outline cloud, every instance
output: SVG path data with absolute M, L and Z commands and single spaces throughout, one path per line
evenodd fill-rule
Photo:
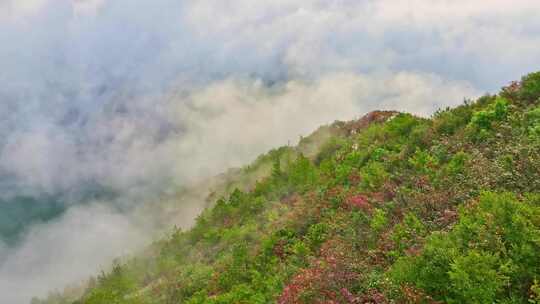
M 269 88 L 263 85 L 261 81 L 244 81 L 232 79 L 213 84 L 197 92 L 185 100 L 173 102 L 174 110 L 170 112 L 182 121 L 186 130 L 177 154 L 180 159 L 194 159 L 190 162 L 199 166 L 185 167 L 175 175 L 197 176 L 202 171 L 204 177 L 218 167 L 221 171 L 227 167 L 240 165 L 273 147 L 296 142 L 300 135 L 308 134 L 321 124 L 327 124 L 339 119 L 347 120 L 376 109 L 396 109 L 427 116 L 434 112 L 437 108 L 461 103 L 465 97 L 472 97 L 480 95 L 471 85 L 465 82 L 448 82 L 434 75 L 402 72 L 395 74 L 365 75 L 353 73 L 332 73 L 313 81 L 304 81 L 294 80 Z M 207 168 L 199 167 L 202 163 Z
M 315 74 L 331 70 L 344 70 L 367 71 L 388 69 L 393 70 L 418 70 L 441 75 L 445 78 L 469 81 L 480 89 L 493 90 L 529 71 L 531 66 L 539 66 L 534 54 L 539 51 L 539 21 L 535 13 L 540 5 L 535 1 L 490 1 L 489 6 L 483 1 L 397 1 L 393 0 L 369 1 L 277 1 L 254 4 L 248 1 L 221 2 L 209 0 L 188 3 L 185 16 L 194 31 L 218 41 L 227 41 L 227 50 L 233 50 L 232 57 L 240 49 L 250 49 L 256 54 L 272 54 L 282 59 L 277 61 L 286 63 L 288 72 L 303 75 Z
M 88 278 L 88 274 L 97 274 L 100 269 L 107 269 L 111 260 L 121 255 L 126 254 L 143 245 L 148 239 L 148 235 L 141 225 L 133 222 L 129 216 L 113 211 L 107 206 L 98 203 L 88 206 L 80 206 L 71 208 L 64 216 L 48 224 L 36 225 L 29 230 L 25 241 L 21 246 L 5 251 L 0 262 L 0 291 L 2 303 L 28 303 L 34 294 L 43 296 L 55 289 L 62 290 L 64 286 L 81 283 Z
M 0 19 L 15 18 L 27 17 L 38 12 L 42 7 L 46 4 L 47 0 L 0 0 Z
M 0 168 L 20 182 L 22 188 L 40 189 L 48 193 L 64 192 L 89 180 L 95 180 L 122 193 L 137 189 L 137 194 L 169 185 L 176 186 L 214 174 L 232 166 L 239 166 L 273 147 L 296 141 L 299 135 L 307 134 L 320 125 L 339 119 L 351 119 L 369 111 L 382 108 L 403 110 L 427 116 L 437 108 L 461 102 L 464 98 L 480 95 L 469 83 L 446 81 L 435 75 L 405 72 L 373 75 L 346 72 L 328 74 L 315 80 L 292 80 L 267 87 L 262 80 L 232 78 L 211 83 L 188 94 L 175 92 L 149 100 L 130 99 L 131 105 L 141 102 L 143 109 L 130 108 L 97 113 L 87 118 L 85 124 L 74 129 L 40 124 L 31 130 L 10 133 L 0 157 Z
M 16 248 L 1 247 L 0 286 L 24 285 L 37 295 L 94 272 L 124 249 L 134 249 L 144 241 L 136 235 L 143 226 L 151 232 L 156 227 L 142 225 L 134 211 L 164 194 L 174 194 L 178 188 L 231 167 L 243 165 L 268 149 L 295 141 L 320 125 L 339 119 L 352 119 L 374 109 L 395 109 L 427 116 L 440 107 L 456 105 L 466 98 L 495 90 L 540 65 L 540 20 L 535 14 L 540 8 L 538 1 L 458 1 L 282 0 L 267 2 L 244 0 L 227 1 L 123 0 L 0 0 L 0 167 L 0 197 L 62 195 L 68 209 L 60 219 L 30 227 L 26 236 Z M 117 196 L 110 201 L 82 206 L 71 194 L 95 183 L 112 190 Z M 197 198 L 179 210 L 178 224 L 188 224 L 197 210 Z M 21 303 L 27 295 L 0 293 L 11 303 Z M 83 265 L 73 266 L 82 257 L 89 257 Z M 113 243 L 110 252 L 96 250 Z M 126 208 L 121 212 L 113 208 L 119 204 Z M 55 274 L 54 269 L 68 269 Z

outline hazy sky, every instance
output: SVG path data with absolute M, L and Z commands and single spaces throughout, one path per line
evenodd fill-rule
M 121 193 L 124 200 L 148 198 L 196 179 L 220 172 L 228 167 L 242 165 L 268 149 L 296 140 L 321 124 L 338 119 L 351 119 L 373 109 L 396 109 L 429 116 L 436 108 L 460 104 L 464 98 L 496 91 L 508 82 L 540 68 L 540 1 L 479 0 L 475 1 L 399 0 L 272 1 L 224 0 L 0 0 L 0 197 L 71 193 L 89 183 L 100 183 Z M 104 203 L 85 207 L 75 206 L 61 218 L 30 229 L 26 241 L 16 248 L 0 248 L 0 284 L 0 296 L 15 304 L 24 302 L 30 295 L 11 292 L 13 284 L 26 285 L 31 293 L 41 295 L 47 290 L 84 277 L 122 250 L 139 245 L 133 236 L 134 226 L 127 215 L 111 212 Z M 28 254 L 36 246 L 66 247 L 64 261 L 89 261 L 79 267 L 54 260 L 55 252 L 43 249 L 29 259 Z M 109 234 L 99 232 L 104 227 L 120 227 Z M 119 246 L 107 247 L 112 241 Z

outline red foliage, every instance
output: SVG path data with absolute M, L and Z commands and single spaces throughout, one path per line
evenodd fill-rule
M 390 302 L 383 293 L 375 289 L 371 289 L 366 293 L 357 299 L 359 300 L 358 301 L 354 303 L 369 304 L 385 304 L 390 303 Z
M 387 255 L 390 251 L 394 249 L 394 243 L 391 238 L 392 232 L 393 231 L 389 230 L 384 232 L 380 235 L 378 240 L 376 249 L 368 251 L 366 254 L 370 264 L 379 266 L 384 267 L 388 266 L 388 260 Z
M 355 207 L 367 212 L 371 211 L 373 207 L 372 206 L 369 201 L 369 199 L 367 195 L 361 194 L 357 194 L 347 198 L 346 202 L 348 206 Z
M 233 226 L 234 224 L 235 223 L 233 218 L 229 216 L 225 216 L 223 220 L 223 226 L 227 228 L 229 228 Z
M 454 222 L 458 215 L 451 212 L 447 212 L 454 208 L 455 201 L 456 197 L 463 196 L 454 189 L 450 188 L 440 189 L 436 189 L 431 186 L 425 186 L 423 189 L 419 187 L 417 188 L 419 191 L 408 193 L 401 193 L 404 195 L 403 200 L 409 202 L 407 208 L 409 210 L 414 209 L 418 216 L 423 219 L 428 219 L 431 221 L 436 221 L 437 224 L 445 226 Z M 444 216 L 444 210 L 448 210 Z M 449 220 L 448 223 L 444 221 Z M 434 215 L 438 217 L 437 219 Z
M 354 296 L 347 288 L 343 288 L 340 290 L 342 297 L 347 301 L 345 302 L 351 304 L 358 303 L 359 303 L 359 298 Z
M 328 201 L 332 200 L 332 199 L 337 197 L 337 198 L 345 196 L 346 192 L 343 186 L 339 185 L 329 189 L 326 192 L 325 196 L 325 200 Z
M 282 224 L 284 223 L 293 229 L 300 229 L 305 226 L 307 222 L 314 221 L 318 221 L 321 216 L 322 210 L 329 207 L 329 202 L 323 199 L 324 200 L 319 199 L 318 195 L 313 192 L 308 192 L 303 197 L 297 196 L 292 201 L 292 205 L 290 205 L 291 210 L 280 220 Z
M 286 196 L 281 199 L 281 202 L 287 205 L 291 206 L 293 205 L 301 199 L 300 195 L 296 193 L 293 193 L 293 194 Z
M 345 244 L 337 240 L 330 240 L 322 245 L 319 258 L 311 262 L 310 267 L 300 271 L 289 283 L 284 289 L 278 300 L 279 304 L 320 303 L 356 303 L 353 296 L 345 286 L 349 286 L 359 278 L 358 274 L 354 269 L 354 264 L 349 254 L 353 251 Z
M 273 253 L 282 260 L 286 257 L 285 247 L 286 243 L 284 240 L 281 240 L 274 245 L 273 249 Z
M 445 209 L 437 220 L 436 223 L 442 226 L 448 226 L 456 222 L 458 218 L 458 214 L 456 211 L 449 209 Z
M 520 82 L 514 81 L 507 86 L 502 88 L 501 96 L 512 99 L 516 99 L 517 95 L 521 89 L 522 88 L 522 84 Z
M 419 247 L 421 246 L 413 246 L 405 250 L 406 255 L 411 256 L 419 256 L 422 252 L 422 248 Z
M 387 181 L 383 184 L 382 191 L 382 192 L 384 196 L 384 201 L 389 201 L 393 199 L 396 195 L 396 193 L 398 186 L 397 184 L 391 181 Z
M 358 186 L 361 181 L 361 176 L 357 171 L 353 171 L 348 177 L 349 184 L 352 186 Z
M 397 186 L 395 183 L 388 181 L 383 185 L 383 189 L 379 192 L 375 192 L 363 193 L 359 194 L 352 192 L 347 193 L 346 196 L 344 208 L 348 210 L 348 209 L 353 208 L 357 208 L 366 212 L 371 212 L 375 206 L 372 204 L 381 204 L 388 201 L 392 200 L 395 196 Z
M 428 177 L 426 176 L 419 176 L 414 179 L 415 185 L 418 189 L 431 190 L 431 188 L 432 188 Z
M 458 216 L 457 212 L 452 210 L 447 209 L 443 211 L 443 218 L 447 221 L 452 221 L 456 220 L 457 216 Z
M 371 196 L 372 200 L 378 203 L 382 203 L 386 201 L 386 196 L 384 192 L 374 192 L 370 193 L 370 198 Z

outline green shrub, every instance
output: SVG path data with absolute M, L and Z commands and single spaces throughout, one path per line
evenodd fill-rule
M 362 186 L 366 189 L 372 190 L 374 191 L 379 189 L 389 176 L 385 169 L 384 165 L 380 162 L 370 161 L 365 166 L 361 168 L 360 172 L 361 178 L 361 182 Z
M 426 151 L 417 149 L 413 156 L 409 158 L 409 163 L 413 170 L 421 174 L 433 174 L 435 169 L 438 165 L 438 159 Z
M 400 113 L 395 117 L 389 121 L 385 124 L 384 128 L 391 136 L 396 137 L 401 137 L 406 138 L 405 136 L 409 134 L 413 129 L 416 125 L 420 124 L 421 119 L 413 116 L 414 115 Z
M 508 113 L 508 101 L 501 97 L 496 98 L 494 103 L 489 105 L 486 110 L 477 111 L 473 115 L 471 122 L 476 127 L 481 130 L 490 130 L 494 122 L 504 120 Z
M 318 172 L 316 167 L 312 164 L 310 160 L 302 155 L 300 155 L 295 162 L 293 162 L 288 170 L 288 181 L 291 186 L 300 191 L 304 190 L 305 187 L 315 184 L 318 178 Z
M 463 173 L 465 168 L 466 161 L 471 157 L 466 153 L 462 151 L 461 151 L 452 156 L 450 160 L 446 165 L 443 172 L 448 175 L 452 176 Z
M 324 144 L 322 146 L 315 158 L 315 164 L 317 165 L 321 164 L 322 161 L 329 159 L 344 145 L 344 143 L 343 139 L 338 138 L 334 137 Z
M 407 139 L 409 146 L 422 148 L 423 149 L 427 148 L 431 143 L 435 136 L 433 129 L 429 123 L 423 123 L 415 126 L 411 131 Z
M 451 269 L 448 273 L 453 295 L 451 303 L 494 303 L 503 289 L 508 283 L 508 278 L 504 274 L 504 266 L 496 255 L 475 250 L 471 250 L 465 255 L 456 257 L 451 265 Z
M 540 107 L 536 107 L 526 113 L 526 118 L 528 129 L 527 129 L 529 136 L 530 139 L 534 141 L 540 141 Z
M 508 101 L 505 99 L 500 97 L 495 100 L 495 102 L 491 108 L 492 113 L 495 120 L 500 121 L 506 119 L 508 112 Z
M 405 250 L 417 242 L 419 237 L 423 237 L 425 235 L 426 229 L 423 223 L 412 213 L 407 213 L 404 218 L 403 221 L 395 226 L 391 238 L 394 243 L 395 251 L 392 255 L 399 256 L 403 254 Z
M 378 208 L 374 210 L 373 216 L 370 222 L 370 228 L 376 233 L 380 232 L 383 228 L 385 228 L 388 223 L 388 220 L 386 212 L 382 209 Z
M 320 246 L 326 239 L 328 231 L 328 225 L 324 223 L 318 223 L 311 226 L 310 227 L 306 236 L 306 239 L 308 242 L 312 247 L 312 248 L 316 248 Z
M 97 288 L 93 289 L 87 296 L 84 303 L 91 304 L 100 304 L 105 303 L 116 304 L 123 303 L 124 296 L 132 292 L 136 285 L 136 281 L 133 275 L 126 270 L 125 266 L 115 261 L 112 271 L 108 274 L 102 273 L 98 278 Z
M 383 161 L 385 156 L 386 156 L 390 153 L 389 152 L 388 150 L 381 147 L 376 147 L 378 148 L 374 149 L 370 156 L 370 159 L 374 161 Z
M 493 116 L 491 112 L 489 111 L 479 111 L 475 113 L 474 114 L 474 115 L 471 122 L 477 127 L 481 129 L 489 129 L 491 128 L 491 124 L 493 120 Z
M 392 267 L 389 273 L 391 280 L 399 285 L 410 284 L 422 290 L 435 298 L 443 300 L 448 298 L 450 291 L 448 274 L 451 269 L 451 264 L 454 258 L 457 254 L 457 250 L 449 238 L 445 234 L 436 232 L 430 236 L 424 247 L 421 255 L 417 256 L 409 256 L 403 257 L 397 260 Z
M 536 72 L 527 75 L 522 78 L 521 83 L 521 87 L 518 94 L 519 98 L 530 103 L 537 102 L 540 97 L 540 72 Z
M 166 290 L 167 294 L 167 297 L 176 302 L 183 302 L 193 296 L 198 292 L 204 289 L 208 285 L 207 282 L 212 278 L 213 268 L 203 264 L 197 263 L 198 264 L 188 265 L 184 267 L 179 271 L 175 272 L 173 277 L 165 283 L 162 289 Z M 182 288 L 177 288 L 177 286 L 182 286 Z
M 453 109 L 447 109 L 443 111 L 437 111 L 434 116 L 434 128 L 437 133 L 445 135 L 453 135 L 458 130 L 466 126 L 469 122 L 472 116 L 472 108 L 468 105 L 463 105 Z

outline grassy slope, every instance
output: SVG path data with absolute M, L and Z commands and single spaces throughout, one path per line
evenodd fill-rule
M 406 114 L 375 112 L 358 121 L 334 124 L 319 131 L 319 136 L 304 139 L 297 148 L 283 147 L 260 157 L 252 166 L 233 172 L 214 197 L 226 193 L 199 216 L 193 228 L 187 231 L 175 230 L 165 239 L 156 242 L 141 255 L 116 264 L 111 271 L 93 279 L 82 297 L 76 300 L 58 295 L 37 303 L 401 303 L 540 303 L 540 73 L 528 75 L 496 96 L 486 96 L 453 109 L 440 110 L 432 119 L 422 119 Z

